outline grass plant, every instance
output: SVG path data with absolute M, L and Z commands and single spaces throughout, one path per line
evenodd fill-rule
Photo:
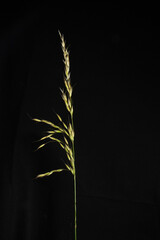
M 73 112 L 73 102 L 72 97 L 73 89 L 71 83 L 70 65 L 69 52 L 64 39 L 64 37 L 59 31 L 59 35 L 61 40 L 61 45 L 63 53 L 64 71 L 64 84 L 65 88 L 64 89 L 60 89 L 61 91 L 61 95 L 68 113 L 69 119 L 68 123 L 65 123 L 61 116 L 58 114 L 56 114 L 58 119 L 59 123 L 58 125 L 51 122 L 50 121 L 37 118 L 33 118 L 34 121 L 38 123 L 42 123 L 48 125 L 51 129 L 45 133 L 47 134 L 40 139 L 39 140 L 41 143 L 37 149 L 37 150 L 40 149 L 50 142 L 53 142 L 58 143 L 61 148 L 65 151 L 66 155 L 66 159 L 64 163 L 64 168 L 62 169 L 58 169 L 52 170 L 48 172 L 37 175 L 36 179 L 37 178 L 40 178 L 47 177 L 53 174 L 54 173 L 58 173 L 64 171 L 68 171 L 73 175 L 74 185 L 74 239 L 77 240 L 77 202 L 76 179 L 75 156 L 75 146 L 74 142 L 75 136 L 74 127 Z

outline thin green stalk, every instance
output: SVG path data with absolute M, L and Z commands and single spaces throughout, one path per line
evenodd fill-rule
M 75 240 L 77 240 L 77 203 L 76 188 L 76 173 L 75 171 L 74 178 L 74 204 L 75 218 L 75 224 L 74 222 L 75 226 Z
M 76 174 L 75 159 L 75 152 L 74 139 L 72 143 L 72 147 L 74 162 L 74 221 L 75 219 L 74 224 L 74 228 L 75 226 L 74 232 L 75 236 L 75 240 L 77 240 L 77 193 L 76 188 L 77 190 L 76 181 Z M 74 129 L 73 114 L 71 117 L 72 128 L 74 131 Z

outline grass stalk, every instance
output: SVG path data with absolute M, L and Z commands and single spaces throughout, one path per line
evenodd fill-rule
M 74 222 L 74 229 L 75 227 L 74 232 L 75 236 L 75 240 L 77 240 L 77 196 L 76 187 L 77 189 L 76 182 L 76 172 L 75 170 L 74 179 L 74 219 L 75 217 Z
M 77 185 L 76 176 L 76 172 L 75 157 L 75 145 L 73 140 L 72 151 L 73 151 L 74 165 L 74 228 L 75 240 L 77 240 Z M 71 120 L 72 124 L 72 128 L 74 129 L 74 126 L 73 115 Z
M 63 53 L 64 71 L 64 82 L 65 88 L 63 91 L 61 88 L 62 98 L 63 100 L 70 119 L 68 124 L 67 124 L 63 121 L 61 116 L 57 114 L 58 119 L 60 124 L 58 125 L 47 120 L 40 119 L 36 118 L 32 119 L 36 122 L 45 124 L 50 128 L 46 133 L 46 135 L 42 137 L 39 141 L 43 141 L 43 143 L 39 145 L 40 146 L 36 149 L 38 150 L 42 148 L 47 144 L 51 142 L 55 142 L 59 144 L 62 149 L 66 152 L 66 155 L 68 159 L 69 160 L 65 162 L 65 168 L 61 169 L 52 170 L 52 171 L 45 173 L 39 174 L 36 178 L 48 177 L 54 173 L 59 173 L 63 171 L 69 171 L 73 175 L 74 185 L 73 189 L 74 191 L 74 240 L 77 240 L 77 192 L 76 177 L 75 154 L 75 143 L 74 139 L 75 135 L 74 131 L 73 110 L 73 102 L 72 97 L 73 89 L 71 84 L 70 69 L 70 65 L 69 52 L 67 48 L 65 43 L 64 36 L 59 32 L 60 37 L 61 41 L 61 45 Z

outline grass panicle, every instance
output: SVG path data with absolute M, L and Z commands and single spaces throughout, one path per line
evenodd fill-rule
M 75 221 L 75 240 L 77 240 L 77 211 L 76 207 L 77 203 L 76 196 L 76 180 L 75 157 L 75 151 L 74 142 L 75 134 L 74 130 L 73 113 L 73 103 L 72 99 L 73 89 L 71 83 L 70 65 L 69 52 L 66 46 L 65 39 L 64 41 L 64 37 L 59 30 L 59 34 L 61 41 L 61 45 L 63 54 L 64 70 L 64 76 L 63 74 L 65 88 L 64 89 L 60 89 L 61 93 L 62 100 L 63 100 L 67 111 L 69 115 L 69 123 L 67 124 L 64 122 L 62 117 L 58 114 L 56 114 L 59 121 L 58 125 L 51 122 L 47 120 L 35 118 L 32 120 L 38 123 L 42 123 L 48 125 L 51 129 L 45 133 L 47 134 L 38 140 L 38 141 L 42 142 L 37 149 L 38 150 L 44 147 L 46 144 L 55 142 L 58 143 L 61 148 L 65 151 L 67 159 L 64 162 L 64 169 L 58 169 L 52 170 L 49 172 L 38 174 L 36 178 L 40 178 L 47 177 L 53 174 L 54 173 L 58 173 L 64 171 L 70 171 L 74 178 L 74 199 Z
M 69 113 L 70 117 L 70 121 L 68 125 L 63 121 L 61 116 L 58 114 L 56 114 L 58 119 L 60 123 L 60 125 L 54 124 L 54 123 L 47 120 L 41 119 L 33 118 L 33 121 L 46 124 L 52 129 L 49 131 L 47 131 L 47 135 L 46 135 L 39 140 L 40 141 L 48 140 L 50 141 L 41 144 L 37 149 L 37 150 L 45 146 L 47 143 L 56 142 L 65 150 L 67 158 L 68 158 L 70 165 L 67 164 L 69 163 L 65 163 L 66 169 L 64 169 L 69 171 L 73 174 L 75 172 L 74 167 L 75 169 L 73 152 L 74 136 L 74 130 L 72 122 L 73 116 L 73 110 L 72 97 L 73 89 L 71 84 L 70 69 L 69 51 L 68 50 L 65 43 L 64 36 L 59 32 L 63 54 L 64 60 L 63 58 L 64 66 L 64 82 L 65 88 L 64 90 L 60 89 L 62 98 L 65 104 L 66 108 Z M 48 173 L 40 174 L 36 178 L 49 176 L 53 173 L 57 172 L 61 172 L 61 169 L 57 169 L 52 171 Z M 63 135 L 55 137 L 56 134 Z

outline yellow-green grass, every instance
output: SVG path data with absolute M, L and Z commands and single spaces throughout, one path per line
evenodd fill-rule
M 59 121 L 59 125 L 53 123 L 47 120 L 45 120 L 37 118 L 33 118 L 34 121 L 39 123 L 43 123 L 47 125 L 52 129 L 48 131 L 46 131 L 46 135 L 40 139 L 38 140 L 42 142 L 37 149 L 37 150 L 45 146 L 47 143 L 54 142 L 58 143 L 61 148 L 65 151 L 67 159 L 66 159 L 64 168 L 62 169 L 57 169 L 49 171 L 49 172 L 38 174 L 36 178 L 41 178 L 50 176 L 51 174 L 60 172 L 65 171 L 70 171 L 73 176 L 74 180 L 74 200 L 75 222 L 75 240 L 77 240 L 77 211 L 76 190 L 76 179 L 75 158 L 75 151 L 74 142 L 75 134 L 74 130 L 73 111 L 73 104 L 72 97 L 73 89 L 71 83 L 70 65 L 69 52 L 66 46 L 65 39 L 64 41 L 64 36 L 59 32 L 59 33 L 61 41 L 61 45 L 63 53 L 64 71 L 64 83 L 65 89 L 60 89 L 62 98 L 69 116 L 69 123 L 67 124 L 63 121 L 62 117 L 58 114 L 57 113 L 57 117 Z

